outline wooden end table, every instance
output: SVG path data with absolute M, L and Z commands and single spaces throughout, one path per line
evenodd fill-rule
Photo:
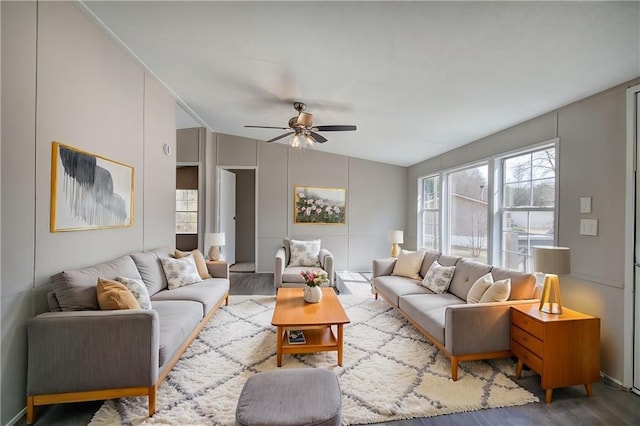
M 277 367 L 282 366 L 282 354 L 297 354 L 330 351 L 337 351 L 337 364 L 342 367 L 343 353 L 343 325 L 350 322 L 333 288 L 322 288 L 323 294 L 322 300 L 318 303 L 308 303 L 303 300 L 303 288 L 280 288 L 277 293 L 272 325 L 277 326 Z M 302 344 L 289 344 L 286 335 L 287 330 L 303 330 L 306 342 Z M 335 325 L 336 333 L 332 330 Z
M 524 363 L 541 376 L 541 384 L 545 392 L 545 403 L 551 403 L 554 388 L 584 384 L 588 397 L 592 396 L 592 388 L 591 384 L 600 380 L 600 319 L 563 307 L 563 313 L 559 315 L 550 314 L 539 311 L 537 303 L 511 306 L 511 351 L 518 359 L 515 375 L 520 378 Z

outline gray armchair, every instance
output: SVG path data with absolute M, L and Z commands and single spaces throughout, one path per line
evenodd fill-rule
M 321 248 L 319 254 L 319 260 L 320 266 L 289 266 L 290 260 L 290 243 L 289 239 L 283 239 L 283 246 L 276 251 L 275 257 L 274 284 L 276 288 L 285 287 L 304 287 L 304 280 L 300 274 L 304 270 L 322 269 L 327 273 L 329 281 L 328 286 L 334 287 L 334 258 L 332 253 L 325 248 Z

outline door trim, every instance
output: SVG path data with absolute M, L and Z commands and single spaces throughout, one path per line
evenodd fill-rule
M 634 289 L 636 289 L 635 270 L 635 249 L 636 191 L 636 175 L 637 161 L 636 157 L 637 129 L 636 97 L 640 95 L 640 85 L 636 85 L 627 89 L 627 138 L 626 161 L 626 178 L 625 225 L 625 256 L 624 317 L 623 333 L 624 338 L 623 349 L 623 380 L 622 385 L 627 388 L 634 388 L 634 367 L 635 357 L 640 355 L 635 353 L 634 340 L 635 325 L 634 320 Z

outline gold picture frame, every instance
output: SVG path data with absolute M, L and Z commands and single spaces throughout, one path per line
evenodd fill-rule
M 302 186 L 296 185 L 294 188 L 294 224 L 346 224 L 346 189 L 342 188 L 335 188 Z
M 54 232 L 131 227 L 134 222 L 134 167 L 54 141 L 52 145 L 51 176 L 51 198 L 50 231 Z

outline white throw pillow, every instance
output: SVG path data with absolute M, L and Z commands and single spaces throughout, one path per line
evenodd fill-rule
M 319 256 L 321 240 L 300 241 L 291 239 L 290 242 L 290 257 L 289 266 L 320 266 Z
M 151 303 L 148 291 L 146 287 L 141 279 L 128 278 L 124 277 L 117 277 L 117 281 L 123 284 L 133 295 L 138 302 L 141 309 L 152 309 Z
M 405 250 L 401 250 L 399 254 L 393 270 L 392 275 L 408 277 L 414 279 L 420 279 L 419 272 L 424 259 L 425 251 L 417 251 L 417 252 Z
M 492 302 L 503 302 L 509 299 L 511 288 L 511 281 L 508 277 L 507 279 L 497 281 L 492 284 L 485 292 L 480 299 L 479 303 Z
M 470 289 L 466 299 L 467 303 L 478 303 L 488 288 L 494 283 L 493 278 L 490 272 L 481 277 L 474 283 Z
M 439 264 L 436 259 L 430 267 L 425 276 L 422 282 L 422 285 L 437 294 L 441 294 L 447 291 L 449 287 L 455 270 L 455 266 L 446 267 Z
M 193 256 L 190 255 L 183 258 L 177 259 L 168 257 L 160 259 L 167 279 L 169 291 L 186 285 L 197 283 L 202 281 L 197 269 Z

